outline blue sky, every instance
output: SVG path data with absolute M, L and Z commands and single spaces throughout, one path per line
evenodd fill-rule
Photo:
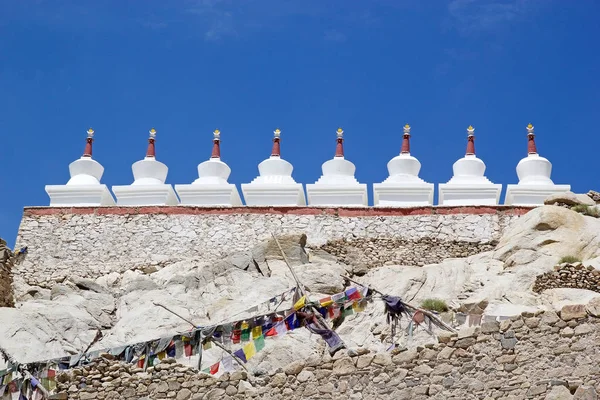
M 257 175 L 257 164 L 269 155 L 273 129 L 282 128 L 282 156 L 294 164 L 295 180 L 310 184 L 319 178 L 321 164 L 334 155 L 336 127 L 344 127 L 346 157 L 357 165 L 357 179 L 368 184 L 385 180 L 387 161 L 400 152 L 402 124 L 412 124 L 412 153 L 422 162 L 421 177 L 436 184 L 451 178 L 453 162 L 465 153 L 467 125 L 475 126 L 477 155 L 487 163 L 486 175 L 497 184 L 517 183 L 515 165 L 526 153 L 526 123 L 535 124 L 539 154 L 552 160 L 554 183 L 568 183 L 577 192 L 600 188 L 595 164 L 600 138 L 597 133 L 600 104 L 600 30 L 597 20 L 600 4 L 592 0 L 563 1 L 551 0 L 352 1 L 220 0 L 170 1 L 57 1 L 0 0 L 0 134 L 3 151 L 0 155 L 0 235 L 13 245 L 24 206 L 48 205 L 45 185 L 67 183 L 69 163 L 82 155 L 87 127 L 95 128 L 94 158 L 105 166 L 103 182 L 110 186 L 132 182 L 131 164 L 144 156 L 148 128 L 157 128 L 157 158 L 169 166 L 168 184 L 189 183 L 197 177 L 196 165 L 210 157 L 212 130 L 222 130 L 222 159 L 232 167 L 230 183 L 247 183 Z

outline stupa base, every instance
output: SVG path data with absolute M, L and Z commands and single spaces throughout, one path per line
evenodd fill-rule
M 498 205 L 502 186 L 501 184 L 439 184 L 439 205 L 464 206 Z
M 45 189 L 50 198 L 50 207 L 80 206 L 82 207 L 97 206 L 111 206 L 116 204 L 107 186 L 103 184 L 98 185 L 46 185 Z
M 186 184 L 182 185 L 174 185 L 181 201 L 181 205 L 210 206 L 223 206 L 228 207 L 241 206 L 242 202 L 238 190 L 234 184 Z
M 243 194 L 247 206 L 306 206 L 306 200 L 302 184 L 260 184 L 250 183 L 241 185 Z
M 306 187 L 308 200 L 308 204 L 312 206 L 368 206 L 368 196 L 366 184 L 344 185 L 312 184 L 307 184 Z
M 433 203 L 434 185 L 429 183 L 417 184 L 395 184 L 377 183 L 373 184 L 374 204 L 376 206 L 405 207 L 431 206 Z
M 543 205 L 546 198 L 551 195 L 570 191 L 570 185 L 526 185 L 512 184 L 507 186 L 507 190 L 504 203 L 506 205 L 535 206 Z
M 179 202 L 175 193 L 171 185 L 168 184 L 158 185 L 133 185 L 113 186 L 112 189 L 117 199 L 117 205 L 122 206 L 157 206 L 166 205 L 170 206 L 177 205 Z

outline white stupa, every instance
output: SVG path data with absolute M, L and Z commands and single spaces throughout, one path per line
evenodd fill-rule
M 407 123 L 404 128 L 403 139 L 400 155 L 393 158 L 388 162 L 387 167 L 389 175 L 382 183 L 373 184 L 374 202 L 374 206 L 398 206 L 403 207 L 428 206 L 433 204 L 434 184 L 426 182 L 418 176 L 421 168 L 421 163 L 414 157 L 410 153 L 410 127 Z
M 104 171 L 104 166 L 92 159 L 92 147 L 94 132 L 91 128 L 87 132 L 86 146 L 83 156 L 69 165 L 70 178 L 66 185 L 46 185 L 45 189 L 50 198 L 50 206 L 108 206 L 116 204 L 109 190 L 106 185 L 99 183 Z
M 439 205 L 498 205 L 500 194 L 502 188 L 502 184 L 494 184 L 484 176 L 486 168 L 484 162 L 475 156 L 474 135 L 474 128 L 471 125 L 467 130 L 468 135 L 468 139 L 466 155 L 453 164 L 453 177 L 445 184 L 439 184 Z
M 199 164 L 197 168 L 199 177 L 191 184 L 174 185 L 183 205 L 212 206 L 218 206 L 229 207 L 242 205 L 241 199 L 237 187 L 233 184 L 227 182 L 231 171 L 230 167 L 220 159 L 220 132 L 218 129 L 213 132 L 213 147 L 210 159 Z
M 322 176 L 317 180 L 315 184 L 307 184 L 306 188 L 309 205 L 320 206 L 368 206 L 368 197 L 366 184 L 361 184 L 356 180 L 354 175 L 356 168 L 354 164 L 344 158 L 343 141 L 343 130 L 339 127 L 336 132 L 337 136 L 337 141 L 336 150 L 334 158 L 323 163 L 322 168 Z
M 156 131 L 153 127 L 149 132 L 148 147 L 145 159 L 136 162 L 132 165 L 132 169 L 134 177 L 134 182 L 130 185 L 113 186 L 112 189 L 117 199 L 117 204 L 124 206 L 168 205 L 177 205 L 179 202 L 171 185 L 165 183 L 168 172 L 168 167 L 163 163 L 156 160 L 155 153 L 155 143 Z
M 274 132 L 273 146 L 271 157 L 263 161 L 258 165 L 259 175 L 250 183 L 241 185 L 246 205 L 251 206 L 301 206 L 306 205 L 305 194 L 301 183 L 296 183 L 292 176 L 293 167 L 291 163 L 282 159 L 280 155 L 280 137 L 281 131 L 277 128 Z
M 546 158 L 539 156 L 536 149 L 534 129 L 533 124 L 527 125 L 528 139 L 528 156 L 520 160 L 516 168 L 517 173 L 519 180 L 518 184 L 508 184 L 505 199 L 505 205 L 543 205 L 545 198 L 552 194 L 570 191 L 570 185 L 555 185 L 551 179 L 552 164 Z

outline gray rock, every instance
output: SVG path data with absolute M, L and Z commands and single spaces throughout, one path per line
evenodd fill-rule
M 573 319 L 579 319 L 587 317 L 586 306 L 582 304 L 575 304 L 573 305 L 564 305 L 561 310 L 560 314 L 560 318 L 565 321 L 569 321 Z
M 572 400 L 573 398 L 573 394 L 572 396 L 569 390 L 569 389 L 564 386 L 554 386 L 548 394 L 546 395 L 545 400 Z
M 598 398 L 597 392 L 593 386 L 579 386 L 575 392 L 574 397 L 573 395 L 573 400 L 597 400 Z
M 576 194 L 568 190 L 567 192 L 555 194 L 549 196 L 544 200 L 544 204 L 548 205 L 552 205 L 556 203 L 563 204 L 570 206 L 581 205 L 585 205 L 592 206 L 596 204 L 590 197 L 584 194 Z

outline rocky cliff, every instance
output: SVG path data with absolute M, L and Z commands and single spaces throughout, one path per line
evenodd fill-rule
M 310 234 L 295 233 L 279 236 L 283 250 L 300 279 L 315 298 L 341 292 L 349 284 L 341 275 L 347 275 L 363 284 L 417 305 L 427 298 L 443 298 L 455 312 L 478 314 L 481 320 L 516 318 L 510 324 L 517 340 L 525 346 L 552 346 L 552 340 L 569 345 L 569 351 L 545 360 L 559 368 L 576 364 L 578 355 L 586 352 L 570 345 L 576 340 L 592 347 L 597 334 L 560 336 L 572 321 L 533 324 L 541 311 L 558 312 L 568 304 L 594 304 L 600 293 L 589 289 L 564 287 L 559 283 L 534 291 L 535 282 L 545 282 L 563 256 L 577 257 L 593 276 L 600 263 L 600 220 L 559 206 L 543 206 L 508 222 L 498 237 L 464 251 L 460 239 L 453 258 L 428 259 L 431 255 L 424 249 L 409 253 L 413 238 L 402 239 L 386 237 L 385 230 L 377 240 L 333 237 L 331 241 L 311 241 Z M 100 330 L 103 336 L 90 350 L 98 350 L 155 339 L 189 329 L 189 324 L 155 304 L 160 303 L 197 325 L 205 326 L 253 315 L 249 309 L 295 286 L 295 282 L 273 240 L 256 241 L 254 236 L 250 242 L 238 241 L 229 247 L 236 250 L 214 259 L 219 250 L 213 249 L 208 260 L 198 253 L 167 250 L 174 256 L 153 264 L 141 263 L 131 268 L 95 272 L 94 277 L 77 274 L 91 260 L 89 253 L 67 276 L 45 279 L 43 286 L 27 286 L 17 282 L 22 291 L 15 308 L 0 308 L 0 344 L 22 363 L 79 353 L 89 345 Z M 249 375 L 265 381 L 238 378 L 232 385 L 229 377 L 224 377 L 217 386 L 207 385 L 214 392 L 209 396 L 242 396 L 239 382 L 246 380 L 260 393 L 261 386 L 271 394 L 272 378 L 291 382 L 276 386 L 281 395 L 289 395 L 291 387 L 316 388 L 312 396 L 358 398 L 358 382 L 367 393 L 378 393 L 381 383 L 381 396 L 405 389 L 411 395 L 460 396 L 451 386 L 447 387 L 435 376 L 452 377 L 456 389 L 476 391 L 476 398 L 484 398 L 483 393 L 494 393 L 493 399 L 505 395 L 525 396 L 529 388 L 522 385 L 536 386 L 545 379 L 531 372 L 543 365 L 530 358 L 520 363 L 494 361 L 496 356 L 512 354 L 502 350 L 502 339 L 511 339 L 507 322 L 503 320 L 498 332 L 480 332 L 445 343 L 436 343 L 435 337 L 420 329 L 410 335 L 403 325 L 396 339 L 402 348 L 442 352 L 444 347 L 455 347 L 455 360 L 449 361 L 455 369 L 461 364 L 475 363 L 477 367 L 436 375 L 425 371 L 443 363 L 436 352 L 435 358 L 409 367 L 402 363 L 383 364 L 373 361 L 364 372 L 356 357 L 344 361 L 356 376 L 327 383 L 327 370 L 334 371 L 335 361 L 324 360 L 322 343 L 304 329 L 274 341 L 268 341 L 264 349 L 248 362 Z M 382 353 L 390 346 L 390 333 L 381 301 L 373 301 L 361 312 L 345 318 L 335 329 L 349 347 L 362 356 Z M 164 393 L 151 386 L 162 367 L 142 375 L 128 367 L 107 365 L 103 369 L 132 375 L 127 395 L 144 386 L 157 398 Z M 351 251 L 366 251 L 373 244 L 386 243 L 386 250 L 372 249 L 372 253 L 384 262 L 365 266 L 366 255 L 356 263 Z M 108 388 L 116 376 L 80 371 L 93 387 Z M 204 386 L 187 382 L 189 371 L 181 369 L 174 378 L 180 385 L 178 390 L 170 389 L 163 396 L 179 395 L 179 390 Z M 298 363 L 315 376 L 302 382 L 299 375 L 281 376 L 279 370 Z M 49 257 L 35 253 L 17 261 L 14 270 L 19 271 L 29 262 L 28 271 L 35 271 L 36 263 Z M 490 376 L 503 371 L 511 374 L 498 376 L 497 380 L 509 379 L 496 387 L 488 387 L 488 379 L 483 379 L 482 371 Z M 101 257 L 114 265 L 126 243 Z M 209 365 L 219 359 L 221 353 L 213 349 L 206 352 L 202 361 Z M 591 371 L 580 385 L 598 384 L 596 372 Z M 446 247 L 436 253 L 436 241 L 431 241 L 431 254 L 448 254 L 454 247 Z M 596 331 L 598 323 L 580 316 L 578 321 Z M 465 217 L 460 224 L 464 232 L 474 232 Z M 404 375 L 406 387 L 399 387 L 394 377 Z M 437 229 L 444 235 L 452 235 L 442 223 Z M 492 362 L 478 365 L 484 352 Z M 80 393 L 79 386 L 69 384 L 71 393 Z M 504 364 L 517 365 L 512 371 L 504 371 Z M 151 257 L 140 248 L 139 259 Z M 394 253 L 394 243 L 399 243 L 400 253 Z M 541 342 L 545 336 L 552 338 L 546 345 Z M 473 356 L 460 357 L 463 349 Z M 90 398 L 83 389 L 80 399 Z M 195 360 L 186 360 L 187 367 L 195 364 Z M 340 391 L 340 387 L 350 387 L 353 391 Z M 409 265 L 395 265 L 398 259 Z
M 12 286 L 13 282 L 12 276 L 13 256 L 11 250 L 6 247 L 6 242 L 0 238 L 0 307 L 14 307 L 13 292 Z

